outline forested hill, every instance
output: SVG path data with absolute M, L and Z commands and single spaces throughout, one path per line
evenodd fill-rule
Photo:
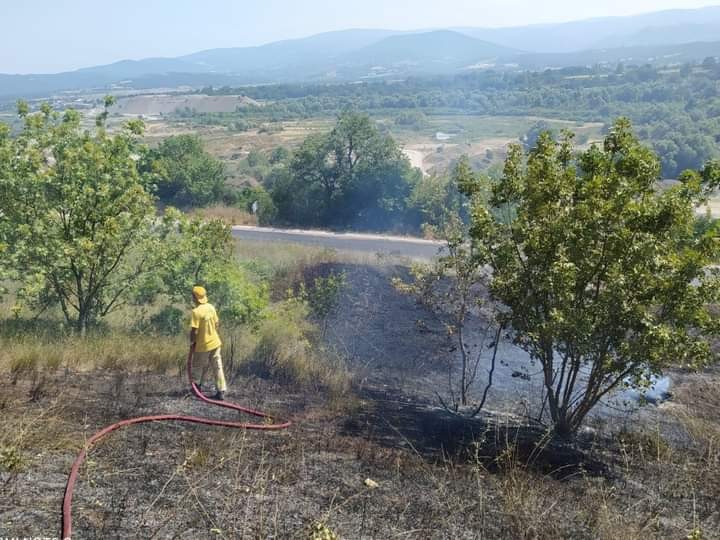
M 629 17 L 597 19 L 560 24 L 497 29 L 475 28 L 442 29 L 402 32 L 390 30 L 360 29 L 331 32 L 300 39 L 282 41 L 254 47 L 213 49 L 175 58 L 154 58 L 124 61 L 57 74 L 27 75 L 0 75 L 0 99 L 9 100 L 18 97 L 43 97 L 60 91 L 75 90 L 137 89 L 163 87 L 254 84 L 296 82 L 340 82 L 376 79 L 392 80 L 417 75 L 458 73 L 489 68 L 513 71 L 624 63 L 663 65 L 702 60 L 709 56 L 720 57 L 720 6 L 695 10 L 676 10 Z

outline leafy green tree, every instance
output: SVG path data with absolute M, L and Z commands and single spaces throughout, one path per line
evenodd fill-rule
M 275 178 L 273 187 L 272 196 L 278 209 L 281 218 L 291 223 L 306 225 L 323 225 L 326 220 L 325 215 L 330 211 L 335 193 L 339 190 L 338 179 L 334 174 L 328 157 L 329 147 L 326 135 L 312 135 L 305 139 L 299 148 L 295 152 L 288 173 Z
M 513 206 L 516 215 L 506 223 L 488 208 L 472 184 L 460 189 L 473 198 L 471 235 L 482 260 L 487 260 L 492 270 L 491 292 L 508 309 L 500 315 L 502 325 L 513 330 L 516 341 L 542 368 L 547 405 L 557 434 L 572 434 L 603 397 L 627 383 L 642 387 L 649 373 L 658 374 L 672 363 L 698 368 L 714 359 L 707 336 L 720 332 L 720 325 L 708 306 L 720 300 L 720 273 L 712 264 L 720 248 L 715 232 L 694 236 L 695 210 L 720 182 L 720 165 L 710 162 L 701 173 L 687 172 L 681 176 L 682 184 L 660 193 L 655 189 L 661 168 L 654 153 L 637 142 L 628 120 L 618 120 L 602 146 L 575 155 L 570 134 L 558 142 L 544 132 L 527 160 L 519 144 L 510 148 L 502 179 L 493 187 L 492 207 Z
M 720 237 L 720 219 L 713 217 L 709 208 L 707 208 L 704 214 L 698 217 L 695 223 L 694 232 L 696 237 L 701 237 L 709 235 L 713 235 L 716 237 Z
M 146 275 L 141 288 L 138 292 L 138 300 L 146 302 L 163 293 L 175 302 L 189 303 L 189 292 L 195 284 L 201 284 L 207 288 L 224 320 L 240 323 L 252 322 L 260 318 L 269 301 L 268 286 L 263 283 L 255 283 L 235 260 L 230 228 L 220 220 L 191 219 L 174 209 L 168 209 L 161 223 L 156 226 L 155 233 L 158 239 L 157 268 L 151 273 Z
M 458 189 L 458 181 L 462 182 L 466 175 L 470 175 L 474 179 L 474 174 L 471 169 L 469 160 L 467 156 L 462 156 L 454 168 L 452 177 L 448 176 L 427 176 L 420 179 L 414 186 L 408 200 L 409 207 L 419 213 L 420 219 L 425 229 L 429 227 L 436 232 L 435 236 L 443 236 L 448 225 L 459 216 L 461 221 L 466 222 L 468 217 L 464 202 L 464 198 Z
M 277 210 L 270 194 L 261 186 L 247 186 L 239 191 L 239 196 L 237 202 L 238 206 L 247 212 L 252 213 L 254 208 L 256 208 L 256 216 L 260 225 L 269 225 L 273 223 L 277 215 Z
M 288 174 L 274 179 L 272 193 L 281 218 L 287 221 L 307 225 L 338 226 L 361 226 L 376 229 L 382 229 L 401 222 L 407 209 L 406 202 L 414 184 L 420 177 L 419 172 L 413 169 L 396 143 L 389 137 L 381 134 L 368 116 L 346 111 L 340 116 L 335 127 L 329 134 L 309 136 L 294 154 Z
M 11 165 L 14 159 L 15 148 L 13 140 L 10 135 L 10 126 L 0 122 L 0 197 L 4 198 L 0 200 L 0 298 L 6 291 L 5 287 L 1 283 L 10 276 L 10 266 L 9 247 L 10 237 L 14 227 L 4 209 L 11 201 L 3 199 L 10 195 L 10 190 L 5 186 L 12 174 Z
M 269 164 L 269 160 L 267 158 L 263 153 L 257 150 L 251 150 L 248 155 L 246 159 L 247 163 L 249 167 L 254 168 L 260 166 L 266 166 Z
M 137 121 L 126 124 L 123 130 L 114 135 L 108 134 L 103 126 L 106 115 L 100 115 L 96 131 L 83 129 L 79 113 L 71 110 L 61 114 L 44 105 L 39 113 L 30 114 L 27 105 L 20 103 L 19 112 L 24 121 L 24 128 L 17 138 L 10 140 L 6 128 L 0 128 L 0 192 L 1 238 L 5 251 L 5 263 L 22 285 L 20 296 L 39 308 L 59 304 L 67 320 L 83 335 L 90 324 L 127 302 L 136 281 L 152 264 L 151 227 L 155 214 L 153 199 L 146 191 L 136 165 L 136 157 L 143 154 L 137 139 L 142 132 L 142 123 Z
M 394 121 L 396 125 L 410 128 L 414 130 L 419 131 L 426 127 L 428 123 L 426 115 L 422 111 L 412 110 L 400 112 L 396 117 Z
M 204 148 L 202 140 L 197 135 L 180 135 L 167 138 L 149 155 L 149 159 L 144 162 L 145 169 L 153 172 L 157 180 L 157 195 L 162 202 L 181 207 L 202 207 L 221 200 L 225 187 L 225 174 L 222 162 L 210 155 Z

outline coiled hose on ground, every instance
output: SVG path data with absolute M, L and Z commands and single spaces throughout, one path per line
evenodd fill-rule
M 98 441 L 115 430 L 131 425 L 145 423 L 170 421 L 191 423 L 240 429 L 267 431 L 275 431 L 288 428 L 292 423 L 286 422 L 277 424 L 269 423 L 257 424 L 219 420 L 190 416 L 165 414 L 127 419 L 108 426 L 94 434 L 85 444 L 74 461 L 67 481 L 62 506 L 61 539 L 70 540 L 72 532 L 72 499 L 80 468 L 85 460 L 88 450 Z M 203 395 L 192 377 L 192 362 L 194 347 L 191 347 L 188 355 L 187 364 L 188 377 L 193 394 L 202 401 L 209 404 L 233 410 L 270 421 L 274 418 L 263 412 L 243 407 L 234 403 L 210 399 Z

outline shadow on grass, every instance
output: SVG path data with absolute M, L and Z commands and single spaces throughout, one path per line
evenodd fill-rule
M 364 437 L 383 447 L 408 449 L 429 461 L 460 461 L 478 464 L 492 472 L 501 472 L 518 467 L 563 480 L 579 475 L 613 477 L 608 466 L 593 455 L 591 441 L 582 438 L 566 441 L 551 437 L 546 429 L 521 422 L 515 419 L 485 416 L 472 419 L 452 414 L 444 409 L 404 400 L 402 396 L 390 396 L 385 392 L 369 389 L 361 396 L 369 405 L 345 420 L 341 427 L 342 434 L 350 436 Z

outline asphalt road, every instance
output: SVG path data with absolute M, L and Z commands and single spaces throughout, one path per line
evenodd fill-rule
M 443 246 L 442 242 L 414 238 L 351 233 L 333 233 L 321 231 L 293 230 L 266 228 L 246 226 L 236 226 L 232 228 L 234 238 L 258 242 L 270 242 L 291 243 L 324 247 L 332 250 L 357 252 L 374 254 L 378 253 L 415 259 L 430 259 L 436 256 Z

